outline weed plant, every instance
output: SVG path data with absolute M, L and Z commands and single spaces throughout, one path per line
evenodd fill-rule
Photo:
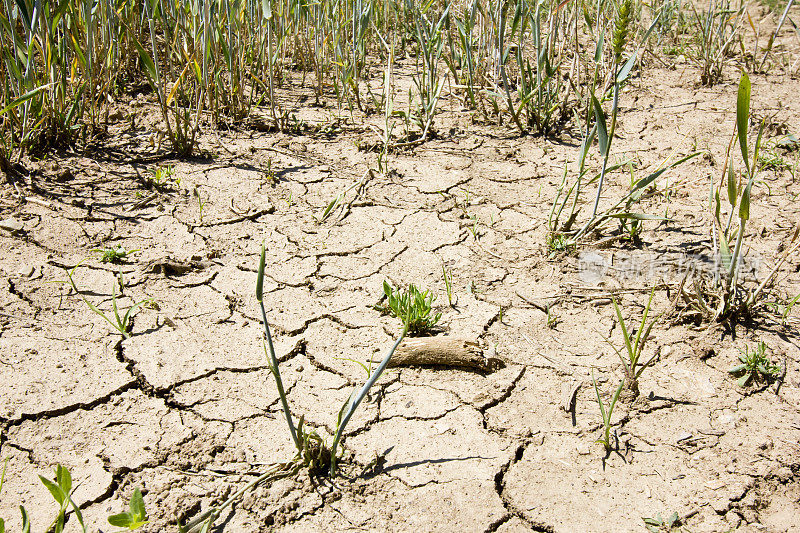
M 125 249 L 122 245 L 115 246 L 117 247 L 94 249 L 90 251 L 100 254 L 100 262 L 105 263 L 120 264 L 126 260 L 128 256 L 141 250 L 136 249 L 130 250 Z
M 383 288 L 389 310 L 392 315 L 408 322 L 408 332 L 410 336 L 417 336 L 429 333 L 434 328 L 441 318 L 441 313 L 433 313 L 432 304 L 435 298 L 428 290 L 421 291 L 411 283 L 406 290 L 392 287 L 388 282 L 384 281 Z
M 677 530 L 681 522 L 680 517 L 676 511 L 664 518 L 659 512 L 655 517 L 643 518 L 644 523 L 647 530 L 652 533 L 660 533 L 662 532 L 669 533 Z
M 780 367 L 772 362 L 766 353 L 767 347 L 763 341 L 760 341 L 755 350 L 740 350 L 739 360 L 741 364 L 735 366 L 729 370 L 729 373 L 740 376 L 737 382 L 740 387 L 745 387 L 752 382 L 767 381 L 772 380 L 779 376 L 781 371 Z

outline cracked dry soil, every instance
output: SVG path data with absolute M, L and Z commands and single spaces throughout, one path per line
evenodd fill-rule
M 365 127 L 350 125 L 335 135 L 228 132 L 203 137 L 201 148 L 214 157 L 183 162 L 148 153 L 147 134 L 151 108 L 123 108 L 141 127 L 110 125 L 117 144 L 106 150 L 52 155 L 17 184 L 32 201 L 20 203 L 11 184 L 2 185 L 2 218 L 20 222 L 22 231 L 0 233 L 0 456 L 10 459 L 0 509 L 12 532 L 19 528 L 16 505 L 24 504 L 40 527 L 52 518 L 51 500 L 37 478 L 59 463 L 69 467 L 78 486 L 74 496 L 95 528 L 106 529 L 105 516 L 121 511 L 134 487 L 141 487 L 151 520 L 145 531 L 172 531 L 176 520 L 222 500 L 272 464 L 294 456 L 262 345 L 263 332 L 254 296 L 255 271 L 262 241 L 268 250 L 265 298 L 294 415 L 328 436 L 339 408 L 365 374 L 353 361 L 373 359 L 389 347 L 399 323 L 373 309 L 385 279 L 433 290 L 444 333 L 474 341 L 507 364 L 486 373 L 446 366 L 389 368 L 348 428 L 345 475 L 334 482 L 300 476 L 260 487 L 222 518 L 226 531 L 643 531 L 641 518 L 677 511 L 688 531 L 798 531 L 800 524 L 800 356 L 798 330 L 764 321 L 738 328 L 734 338 L 718 329 L 702 331 L 664 319 L 655 327 L 646 352 L 659 356 L 641 378 L 642 399 L 619 403 L 614 413 L 616 451 L 606 458 L 600 445 L 600 415 L 590 380 L 593 368 L 606 401 L 622 376 L 618 358 L 605 339 L 621 340 L 608 291 L 615 290 L 628 321 L 639 320 L 650 286 L 663 281 L 675 291 L 679 280 L 609 273 L 600 283 L 586 283 L 575 256 L 550 257 L 545 245 L 547 215 L 565 164 L 575 160 L 577 144 L 567 131 L 557 140 L 519 136 L 504 127 L 478 123 L 451 95 L 439 117 L 439 138 L 390 157 L 390 174 L 369 174 L 361 194 L 348 193 L 343 206 L 321 224 L 315 218 L 335 196 L 363 177 L 376 155 L 355 148 L 373 134 Z M 645 82 L 625 91 L 615 153 L 632 155 L 642 173 L 668 156 L 705 148 L 709 154 L 678 167 L 646 205 L 650 212 L 669 212 L 670 221 L 647 224 L 640 247 L 582 248 L 621 261 L 708 251 L 710 215 L 705 208 L 709 176 L 717 176 L 734 119 L 735 79 L 707 89 L 695 86 L 696 71 L 686 64 L 671 70 L 649 65 Z M 800 220 L 800 183 L 788 169 L 766 171 L 754 194 L 748 240 L 765 273 Z M 779 71 L 753 77 L 753 113 L 796 128 L 800 121 L 797 79 Z M 786 371 L 780 382 L 754 389 L 740 389 L 727 372 L 742 349 L 763 340 Z M 88 257 L 73 273 L 77 285 L 87 299 L 108 312 L 119 269 L 123 274 L 122 308 L 149 297 L 156 302 L 135 314 L 131 338 L 123 340 L 67 286 L 65 271 Z M 181 182 L 159 191 L 148 189 L 142 177 L 149 169 L 173 163 Z M 800 263 L 794 255 L 780 269 L 776 290 L 782 295 L 800 292 Z M 136 251 L 119 267 L 101 262 L 93 249 L 120 245 Z M 628 175 L 613 174 L 608 197 L 622 194 Z M 658 313 L 668 308 L 672 294 L 660 287 L 653 305 Z M 454 307 L 447 306 L 442 266 L 452 275 Z M 317 109 L 296 108 L 311 123 L 325 119 Z M 548 328 L 547 309 L 558 323 Z

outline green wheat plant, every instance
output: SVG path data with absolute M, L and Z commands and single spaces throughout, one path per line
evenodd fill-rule
M 612 296 L 612 301 L 621 330 L 624 342 L 624 352 L 608 339 L 607 341 L 617 354 L 622 362 L 628 389 L 632 392 L 635 398 L 639 393 L 638 380 L 644 371 L 655 361 L 657 354 L 653 355 L 650 359 L 642 362 L 641 357 L 653 326 L 657 323 L 661 316 L 661 314 L 648 323 L 647 320 L 650 310 L 655 288 L 651 292 L 640 322 L 636 330 L 630 333 L 616 299 Z
M 722 79 L 724 63 L 738 37 L 740 40 L 740 31 L 745 15 L 744 3 L 736 7 L 731 0 L 709 0 L 707 9 L 703 13 L 698 12 L 693 3 L 689 3 L 693 13 L 696 26 L 693 51 L 691 55 L 701 66 L 701 82 L 705 85 L 714 85 Z
M 620 382 L 608 406 L 603 401 L 593 373 L 592 371 L 592 379 L 596 396 L 602 419 L 603 427 L 602 437 L 596 440 L 595 442 L 603 445 L 607 453 L 610 453 L 613 447 L 610 441 L 610 437 L 612 414 L 624 384 L 624 380 Z
M 632 1 L 628 0 L 618 4 L 612 39 L 613 74 L 609 89 L 598 98 L 592 91 L 584 120 L 583 137 L 578 156 L 578 173 L 573 179 L 569 179 L 566 167 L 552 204 L 548 218 L 548 246 L 557 243 L 562 248 L 572 247 L 588 236 L 599 231 L 615 220 L 620 223 L 620 234 L 636 236 L 641 230 L 642 222 L 648 220 L 665 220 L 661 216 L 637 212 L 636 207 L 645 199 L 653 195 L 656 182 L 664 173 L 697 156 L 697 152 L 672 160 L 671 156 L 662 162 L 653 172 L 639 179 L 633 178 L 628 192 L 609 206 L 601 210 L 600 204 L 608 174 L 624 166 L 628 162 L 611 163 L 611 150 L 619 114 L 619 96 L 630 77 L 644 44 L 656 26 L 657 20 L 652 23 L 642 39 L 642 44 L 623 62 L 623 51 L 630 37 Z M 581 226 L 577 225 L 583 188 L 595 184 L 596 190 L 589 217 Z M 601 169 L 599 173 L 592 175 L 587 164 L 587 156 L 596 138 L 601 160 Z M 602 35 L 598 40 L 594 59 L 595 65 L 599 65 L 604 57 Z M 612 101 L 610 117 L 605 114 L 602 104 L 607 98 Z M 599 71 L 595 66 L 595 78 Z
M 746 263 L 744 239 L 748 222 L 750 218 L 751 192 L 760 168 L 758 163 L 763 131 L 763 123 L 756 138 L 752 155 L 749 149 L 748 130 L 750 115 L 751 84 L 747 74 L 743 72 L 739 84 L 736 106 L 736 135 L 731 141 L 719 184 L 710 188 L 709 205 L 713 221 L 711 232 L 712 244 L 712 254 L 715 259 L 715 267 L 710 274 L 699 273 L 693 276 L 689 283 L 685 277 L 680 290 L 684 305 L 681 312 L 685 318 L 710 325 L 717 323 L 732 324 L 741 319 L 748 319 L 763 303 L 763 296 L 783 264 L 800 246 L 800 228 L 795 231 L 780 259 L 760 283 L 749 283 L 740 277 Z M 741 173 L 737 176 L 730 150 L 735 138 L 738 142 L 742 162 Z M 723 188 L 727 194 L 727 203 L 721 199 Z M 726 217 L 723 208 L 726 203 L 728 212 Z
M 444 31 L 449 22 L 449 2 L 437 18 L 431 8 L 434 2 L 426 2 L 420 6 L 414 16 L 416 41 L 419 48 L 418 61 L 422 60 L 422 65 L 418 64 L 417 73 L 413 78 L 420 104 L 420 112 L 418 116 L 418 122 L 421 129 L 420 140 L 425 140 L 433 124 L 436 110 L 446 79 L 439 75 L 439 65 L 446 42 Z
M 442 263 L 442 272 L 445 285 L 446 294 L 448 299 L 448 305 L 453 308 L 457 302 L 457 297 L 454 297 L 452 286 L 452 273 L 447 270 L 446 266 Z
M 225 509 L 229 508 L 237 502 L 247 493 L 263 483 L 293 476 L 303 469 L 307 469 L 311 475 L 322 475 L 326 473 L 332 478 L 336 476 L 337 470 L 338 450 L 342 442 L 346 428 L 356 410 L 388 365 L 392 356 L 408 332 L 408 317 L 403 317 L 403 328 L 399 337 L 386 354 L 378 366 L 373 370 L 367 369 L 368 379 L 364 385 L 354 390 L 338 412 L 335 434 L 330 445 L 314 430 L 306 429 L 303 416 L 295 423 L 284 386 L 264 304 L 263 286 L 266 268 L 266 250 L 262 244 L 255 291 L 261 314 L 265 332 L 264 350 L 269 363 L 269 367 L 277 388 L 282 410 L 292 440 L 296 449 L 296 454 L 291 460 L 277 464 L 232 495 L 227 500 L 200 513 L 189 521 L 179 525 L 179 532 L 184 533 L 195 533 L 208 532 Z

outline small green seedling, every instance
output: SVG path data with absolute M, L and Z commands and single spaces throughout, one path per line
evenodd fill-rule
M 171 164 L 164 167 L 158 167 L 154 170 L 150 170 L 151 177 L 147 177 L 148 184 L 153 186 L 157 189 L 165 189 L 171 180 L 176 186 L 180 186 L 180 178 L 174 176 L 174 168 Z
M 92 311 L 100 316 L 105 320 L 115 329 L 126 338 L 130 338 L 131 319 L 136 312 L 141 306 L 152 303 L 153 299 L 149 298 L 133 303 L 122 316 L 120 313 L 117 302 L 117 286 L 123 287 L 122 274 L 120 271 L 118 282 L 112 287 L 112 302 L 113 320 L 104 313 L 87 299 L 77 287 L 73 277 L 75 271 L 80 263 L 74 267 L 66 271 L 68 277 L 68 281 L 74 290 L 82 299 Z
M 761 340 L 756 349 L 752 351 L 746 350 L 740 350 L 739 359 L 742 363 L 728 370 L 730 374 L 741 375 L 737 382 L 740 387 L 745 387 L 752 381 L 768 381 L 774 379 L 779 376 L 781 370 L 779 366 L 771 362 L 766 353 L 767 345 Z
M 660 513 L 656 515 L 656 517 L 647 518 L 643 517 L 642 519 L 645 523 L 645 527 L 652 533 L 671 532 L 680 525 L 680 519 L 677 512 L 674 512 L 665 519 L 663 519 Z
M 148 523 L 148 518 L 145 510 L 143 498 L 140 490 L 137 486 L 134 491 L 129 502 L 129 511 L 109 516 L 107 520 L 111 525 L 124 528 L 130 531 L 132 531 Z
M 416 336 L 430 332 L 441 318 L 441 313 L 432 314 L 432 303 L 435 298 L 429 291 L 420 292 L 416 285 L 410 284 L 405 291 L 391 286 L 388 282 L 384 281 L 383 287 L 384 293 L 388 300 L 388 306 L 393 316 L 400 318 L 407 317 L 409 335 Z
M 784 303 L 778 301 L 772 302 L 765 302 L 765 305 L 779 315 L 781 320 L 781 325 L 785 327 L 789 322 L 789 316 L 795 306 L 800 300 L 800 294 L 797 295 Z
M 272 158 L 268 158 L 267 163 L 267 167 L 264 171 L 263 175 L 266 182 L 273 186 L 277 185 L 279 181 L 274 168 L 272 164 Z
M 204 200 L 201 193 L 199 186 L 195 186 L 193 190 L 193 195 L 197 198 L 198 202 L 199 210 L 199 222 L 202 226 L 203 222 L 203 214 L 205 206 L 208 200 L 208 197 Z
M 92 252 L 101 254 L 99 259 L 103 263 L 107 263 L 118 264 L 124 261 L 129 255 L 139 251 L 138 249 L 131 250 L 127 250 L 121 245 L 117 245 L 117 247 L 92 249 Z
M 652 357 L 644 363 L 640 363 L 640 359 L 651 330 L 661 316 L 660 315 L 647 324 L 647 320 L 655 289 L 653 288 L 639 326 L 634 337 L 633 333 L 629 334 L 623 317 L 616 299 L 611 297 L 622 332 L 625 344 L 626 356 L 614 344 L 607 340 L 622 362 L 629 390 L 633 392 L 634 396 L 638 396 L 638 379 L 646 368 L 654 362 L 657 354 Z
M 448 272 L 444 264 L 443 263 L 442 268 L 445 285 L 446 292 L 449 304 L 451 308 L 455 306 L 453 293 L 452 290 L 452 273 Z
M 48 479 L 40 475 L 39 478 L 60 506 L 57 516 L 47 531 L 53 531 L 60 533 L 63 531 L 65 522 L 67 509 L 71 506 L 78 521 L 83 531 L 87 531 L 80 508 L 75 503 L 72 499 L 73 488 L 71 476 L 69 470 L 59 464 L 56 468 L 55 473 L 56 475 L 54 480 Z M 23 511 L 23 516 L 27 515 Z
M 546 241 L 547 247 L 549 251 L 548 259 L 554 259 L 558 254 L 567 253 L 574 251 L 576 246 L 575 241 L 560 233 L 552 232 L 547 234 Z
M 594 441 L 603 445 L 607 453 L 613 449 L 610 440 L 611 417 L 612 417 L 613 410 L 621 392 L 625 381 L 621 381 L 609 405 L 607 407 L 602 400 L 598 386 L 594 376 L 594 372 L 592 370 L 592 377 L 595 391 L 603 422 L 603 437 Z

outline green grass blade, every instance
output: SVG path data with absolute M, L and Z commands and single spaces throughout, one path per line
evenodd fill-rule
M 753 178 L 751 177 L 748 183 L 743 192 L 739 209 L 739 217 L 743 222 L 749 220 L 749 212 L 751 192 L 752 187 L 753 183 Z M 744 223 L 739 231 L 744 232 Z
M 10 103 L 4 108 L 0 112 L 0 116 L 5 115 L 9 111 L 23 104 L 38 95 L 42 91 L 51 87 L 55 84 L 54 83 L 50 83 L 35 88 L 27 92 L 14 100 Z
M 743 73 L 739 85 L 737 101 L 737 107 L 736 116 L 738 137 L 743 160 L 749 173 L 750 168 L 748 154 L 747 138 L 749 118 L 749 114 L 751 91 L 751 84 L 747 73 Z
M 20 505 L 19 508 L 21 513 L 22 525 L 22 533 L 30 533 L 31 526 L 29 516 L 27 512 L 24 507 Z
M 625 345 L 631 362 L 633 362 L 635 356 L 628 333 L 626 325 L 620 309 L 614 297 L 612 297 L 612 302 L 614 306 L 621 328 L 625 342 Z
M 650 293 L 649 299 L 642 317 L 637 333 L 634 345 L 637 362 L 645 341 L 655 321 L 652 322 L 649 327 L 646 328 L 646 321 L 648 316 L 655 290 L 654 286 Z M 642 335 L 644 331 L 646 331 L 643 341 L 642 339 Z
M 605 156 L 608 148 L 609 142 L 607 126 L 605 115 L 601 106 L 594 94 L 592 94 L 591 98 L 595 116 L 598 132 L 598 142 L 601 155 Z
M 603 417 L 604 422 L 607 421 L 607 418 L 604 404 L 601 397 L 594 374 L 594 370 L 592 370 L 592 378 L 594 387 L 596 394 L 597 400 L 601 413 L 602 419 Z
M 258 269 L 258 273 L 256 289 L 256 297 L 259 302 L 263 301 L 263 286 L 265 266 L 265 245 L 262 243 L 260 259 Z
M 736 205 L 738 193 L 736 179 L 734 174 L 732 160 L 728 163 L 727 182 L 727 188 L 729 202 L 732 208 Z
M 611 416 L 615 405 L 620 395 L 624 385 L 624 380 L 622 380 L 619 385 L 612 399 L 608 409 L 608 420 L 610 425 L 611 420 Z

